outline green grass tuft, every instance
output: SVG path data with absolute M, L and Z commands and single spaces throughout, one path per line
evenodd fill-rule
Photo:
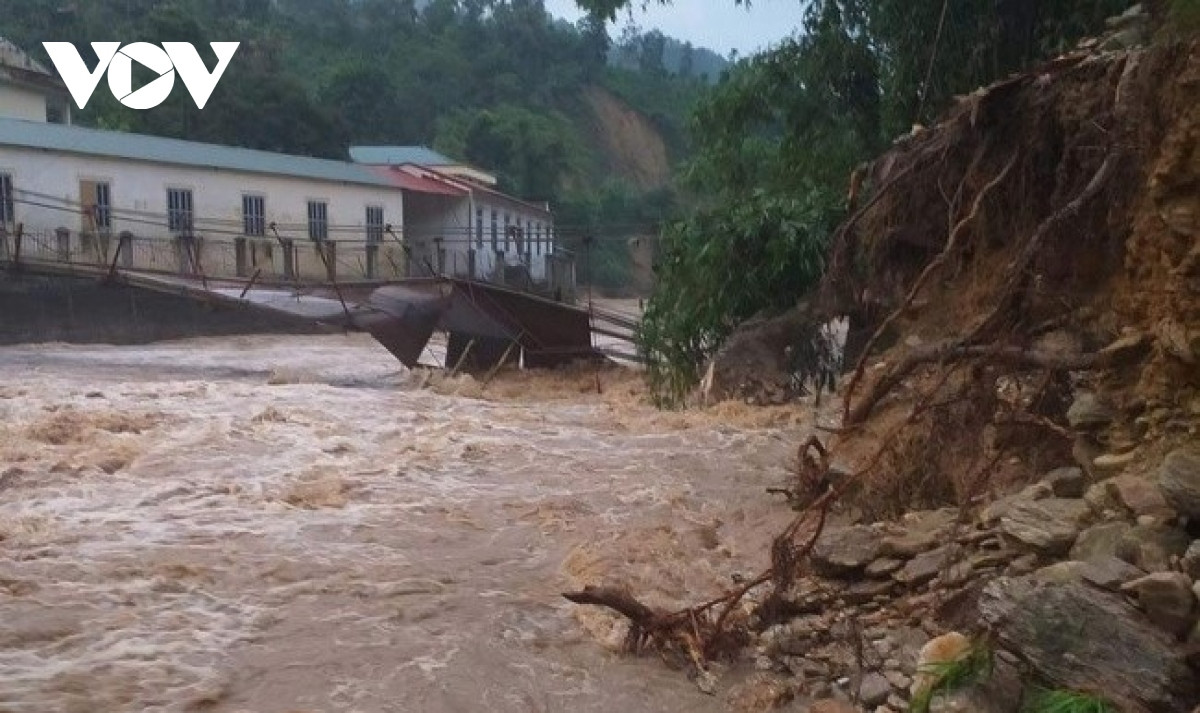
M 976 643 L 966 656 L 954 661 L 928 665 L 918 670 L 918 674 L 929 674 L 938 680 L 932 688 L 915 696 L 910 703 L 910 713 L 927 713 L 934 696 L 958 690 L 987 679 L 992 672 L 992 657 L 990 649 L 982 643 Z
M 1116 708 L 1106 700 L 1098 696 L 1066 690 L 1046 690 L 1035 693 L 1028 704 L 1023 709 L 1023 713 L 1118 713 Z

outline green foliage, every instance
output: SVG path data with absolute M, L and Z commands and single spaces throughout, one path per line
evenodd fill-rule
M 1104 698 L 1094 695 L 1060 689 L 1039 691 L 1034 694 L 1029 702 L 1023 709 L 1024 713 L 1117 713 L 1117 709 Z
M 930 675 L 936 682 L 933 686 L 918 693 L 910 703 L 910 713 L 927 713 L 934 698 L 939 695 L 956 691 L 986 680 L 992 673 L 992 657 L 991 650 L 981 643 L 975 643 L 966 655 L 952 661 L 928 665 L 917 672 Z
M 650 360 L 649 377 L 659 405 L 669 406 L 677 403 L 697 380 L 699 366 L 739 322 L 764 310 L 777 310 L 790 306 L 795 296 L 809 290 L 821 274 L 826 237 L 836 216 L 835 201 L 815 188 L 805 192 L 778 194 L 757 190 L 701 210 L 671 226 L 664 232 L 661 263 L 658 270 L 659 284 L 643 318 L 639 334 L 640 351 Z
M 1011 0 L 998 5 L 992 0 L 818 0 L 808 3 L 798 35 L 763 54 L 739 62 L 698 106 L 692 126 L 692 158 L 682 174 L 701 212 L 667 232 L 667 245 L 696 253 L 663 265 L 657 293 L 651 299 L 640 349 L 652 360 L 651 379 L 662 402 L 672 403 L 696 381 L 702 361 L 710 357 L 736 322 L 755 313 L 788 308 L 816 284 L 818 275 L 796 268 L 823 249 L 839 216 L 841 199 L 853 169 L 888 146 L 892 137 L 908 132 L 913 122 L 930 122 L 956 93 L 964 93 L 1072 43 L 1079 35 L 1101 28 L 1105 16 L 1121 11 L 1127 0 Z M 612 16 L 628 0 L 583 0 L 580 4 L 600 16 Z M 730 267 L 711 256 L 745 256 L 737 271 L 755 280 L 729 280 Z M 805 207 L 796 212 L 778 210 L 790 198 Z
M 1171 0 L 1168 4 L 1168 16 L 1172 28 L 1183 33 L 1193 33 L 1200 32 L 1200 0 Z

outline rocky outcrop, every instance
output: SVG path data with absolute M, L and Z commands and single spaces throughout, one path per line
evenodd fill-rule
M 1200 694 L 1196 676 L 1176 642 L 1119 597 L 1079 583 L 1046 583 L 1030 577 L 996 579 L 984 589 L 979 605 L 981 618 L 995 634 L 1001 646 L 1013 652 L 1046 682 L 1072 690 L 1101 692 L 1121 710 L 1139 713 L 1189 713 Z
M 1168 454 L 1161 465 L 1158 476 L 1158 482 L 1166 501 L 1180 513 L 1194 520 L 1200 520 L 1200 450 L 1193 448 L 1181 448 Z

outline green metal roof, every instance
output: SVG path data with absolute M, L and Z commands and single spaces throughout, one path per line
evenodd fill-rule
M 351 160 L 364 164 L 396 166 L 406 164 L 435 167 L 440 166 L 458 165 L 459 163 L 431 149 L 420 146 L 351 146 L 349 151 Z
M 275 153 L 138 134 L 101 130 L 51 123 L 0 118 L 0 146 L 13 146 L 192 167 L 218 169 L 395 188 L 386 177 L 365 166 L 347 162 Z

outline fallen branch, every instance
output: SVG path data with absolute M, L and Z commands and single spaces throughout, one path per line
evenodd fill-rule
M 884 397 L 918 367 L 930 363 L 944 363 L 978 357 L 1019 367 L 1034 367 L 1052 370 L 1081 370 L 1093 368 L 1101 364 L 1098 354 L 1065 355 L 1010 347 L 997 347 L 986 345 L 964 345 L 962 340 L 951 340 L 911 352 L 886 374 L 873 384 L 872 389 L 846 417 L 847 425 L 861 424 Z
M 951 230 L 943 250 L 932 260 L 926 266 L 916 279 L 903 301 L 876 329 L 863 347 L 843 397 L 844 409 L 844 421 L 848 422 L 853 394 L 864 373 L 867 361 L 870 356 L 872 348 L 891 325 L 907 312 L 931 275 L 944 264 L 956 249 L 961 235 L 965 232 L 966 227 L 974 221 L 985 197 L 1004 180 L 1015 164 L 1019 154 L 1015 153 L 1002 170 L 986 184 L 975 196 L 968 214 L 956 223 Z
M 1115 169 L 1122 155 L 1118 153 L 1109 153 L 1092 177 L 1079 194 L 1066 205 L 1042 221 L 1020 252 L 1006 268 L 1007 279 L 993 308 L 963 341 L 970 344 L 978 342 L 981 336 L 992 330 L 1002 314 L 1009 310 L 1036 256 L 1047 236 L 1060 224 L 1077 216 L 1085 204 L 1098 195 Z

